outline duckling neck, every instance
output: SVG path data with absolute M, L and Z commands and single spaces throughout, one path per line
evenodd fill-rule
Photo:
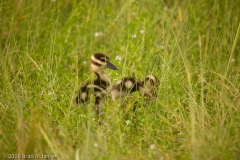
M 96 77 L 102 81 L 106 82 L 106 83 L 109 87 L 111 85 L 111 81 L 109 77 L 106 75 L 104 71 L 94 71 L 94 73 L 98 76 Z

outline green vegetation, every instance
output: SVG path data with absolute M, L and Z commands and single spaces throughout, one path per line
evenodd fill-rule
M 78 160 L 87 159 L 154 159 L 159 160 L 186 159 L 203 160 L 209 159 L 216 160 L 237 160 L 240 156 L 240 16 L 240 1 L 234 0 L 188 0 L 181 1 L 169 0 L 162 1 L 158 0 L 147 1 L 127 0 L 110 1 L 66 0 L 0 0 L 0 46 L 0 156 L 11 154 L 21 154 L 56 155 L 58 160 L 74 159 Z M 106 70 L 113 83 L 125 76 L 132 76 L 142 79 L 148 74 L 155 74 L 160 80 L 157 98 L 149 101 L 143 101 L 139 94 L 135 94 L 133 99 L 124 99 L 124 104 L 120 106 L 120 100 L 113 104 L 108 97 L 104 105 L 105 115 L 97 118 L 90 105 L 84 109 L 75 105 L 74 100 L 78 88 L 88 79 L 91 54 L 99 51 L 105 53 L 110 57 L 111 61 L 119 67 L 119 71 Z M 138 107 L 135 113 L 131 110 L 134 106 Z M 103 124 L 98 126 L 99 118 Z

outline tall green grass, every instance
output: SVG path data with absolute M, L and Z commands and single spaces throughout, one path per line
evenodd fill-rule
M 1 22 L 0 57 L 0 156 L 12 154 L 21 154 L 56 155 L 58 159 L 162 159 L 192 159 L 237 160 L 240 156 L 240 44 L 239 40 L 240 28 L 240 1 L 226 1 L 187 0 L 180 2 L 172 0 L 164 1 L 122 1 L 96 1 L 59 0 L 32 1 L 28 0 L 10 1 L 1 0 L 0 7 Z M 124 99 L 124 104 L 120 105 L 121 99 L 114 103 L 108 97 L 104 104 L 104 115 L 98 118 L 92 110 L 91 104 L 85 108 L 77 107 L 74 100 L 78 88 L 89 78 L 91 54 L 98 51 L 106 53 L 120 69 L 119 71 L 105 70 L 115 84 L 120 77 L 131 76 L 142 79 L 148 74 L 155 74 L 160 80 L 157 98 L 145 102 L 136 92 L 133 99 Z M 133 106 L 137 107 L 136 112 L 132 112 Z M 98 125 L 99 120 L 104 124 Z

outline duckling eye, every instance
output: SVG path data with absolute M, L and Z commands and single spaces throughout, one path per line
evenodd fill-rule
M 109 60 L 105 57 L 100 57 L 100 60 L 106 62 Z

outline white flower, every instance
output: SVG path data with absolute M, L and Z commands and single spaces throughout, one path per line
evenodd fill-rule
M 96 144 L 95 142 L 93 146 L 97 148 L 98 146 L 97 142 Z
M 235 60 L 236 59 L 231 59 L 231 63 L 233 63 Z
M 102 36 L 104 34 L 101 32 L 95 32 L 94 36 L 97 37 Z
M 150 149 L 155 149 L 155 144 L 151 144 L 150 147 Z
M 121 57 L 120 56 L 116 56 L 115 58 L 117 61 L 121 61 Z
M 141 29 L 140 32 L 140 34 L 144 34 L 145 32 L 145 30 Z
M 134 34 L 133 33 L 132 38 L 137 38 L 137 36 L 138 35 Z
M 162 49 L 164 49 L 164 45 L 160 45 L 160 49 L 164 50 Z
M 164 45 L 162 44 L 158 45 L 160 44 L 155 44 L 154 47 L 159 48 L 163 50 L 164 49 Z
M 128 119 L 126 122 L 127 125 L 131 123 L 130 119 L 129 121 Z
M 83 65 L 85 66 L 87 62 L 85 61 L 83 61 Z

